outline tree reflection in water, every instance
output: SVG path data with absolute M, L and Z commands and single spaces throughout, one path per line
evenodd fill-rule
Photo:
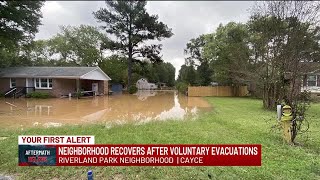
M 143 123 L 155 120 L 167 120 L 171 119 L 180 120 L 196 117 L 201 112 L 211 110 L 210 106 L 204 99 L 196 97 L 189 97 L 179 94 L 175 91 L 150 91 L 139 91 L 134 95 L 124 94 L 91 98 L 85 99 L 61 99 L 57 98 L 49 99 L 0 99 L 0 123 L 1 127 L 9 128 L 38 126 L 45 127 L 60 126 L 66 124 L 72 124 L 72 125 L 88 123 L 106 123 L 109 127 L 109 124 L 120 124 L 129 122 L 138 123 Z

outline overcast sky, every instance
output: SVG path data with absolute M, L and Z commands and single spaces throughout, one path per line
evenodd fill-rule
M 174 34 L 171 38 L 160 41 L 163 45 L 162 53 L 164 61 L 172 63 L 176 69 L 176 77 L 180 68 L 180 67 L 184 62 L 184 55 L 183 50 L 187 42 L 192 38 L 194 38 L 202 34 L 213 32 L 218 26 L 221 23 L 225 24 L 231 21 L 240 22 L 244 22 L 248 20 L 249 16 L 249 8 L 254 4 L 253 0 L 248 2 L 244 1 L 224 1 L 184 1 L 149 1 L 147 4 L 147 11 L 151 14 L 158 14 L 160 20 L 166 24 L 171 28 Z M 92 1 L 88 2 L 84 1 L 47 1 L 42 8 L 43 17 L 42 20 L 42 24 L 39 28 L 39 31 L 36 35 L 36 39 L 47 39 L 59 32 L 59 25 L 77 25 L 84 24 L 96 26 L 100 25 L 93 17 L 92 12 L 106 5 L 104 1 Z

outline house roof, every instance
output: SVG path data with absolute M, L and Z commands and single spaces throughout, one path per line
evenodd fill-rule
M 7 78 L 13 77 L 17 78 L 20 77 L 24 78 L 25 77 L 43 77 L 58 78 L 62 78 L 89 79 L 85 77 L 87 77 L 94 72 L 99 73 L 100 77 L 101 78 L 96 80 L 111 80 L 109 76 L 104 73 L 99 67 L 11 67 L 7 68 L 1 68 L 0 71 L 0 77 L 9 77 Z M 91 78 L 94 79 L 96 78 Z

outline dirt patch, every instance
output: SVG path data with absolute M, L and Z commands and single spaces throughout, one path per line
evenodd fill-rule
M 14 180 L 16 179 L 12 176 L 11 176 L 0 174 L 0 180 Z
M 115 173 L 113 177 L 110 177 L 110 180 L 124 180 L 125 178 L 123 174 L 117 173 L 116 175 Z
M 7 139 L 9 137 L 0 137 L 0 141 L 3 140 Z M 0 179 L 1 180 L 1 177 Z

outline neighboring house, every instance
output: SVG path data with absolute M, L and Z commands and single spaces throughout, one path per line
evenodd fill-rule
M 80 91 L 93 91 L 97 94 L 101 95 L 108 94 L 108 81 L 111 80 L 109 76 L 102 71 L 99 67 L 13 67 L 7 68 L 0 69 L 0 92 L 5 94 L 11 91 L 20 89 L 20 91 L 24 90 L 26 94 L 33 91 L 40 92 L 47 92 L 53 96 L 58 97 L 63 96 Z
M 311 96 L 314 98 L 319 98 L 320 96 L 320 63 L 318 62 L 305 62 L 307 63 L 302 63 L 302 66 L 304 71 L 302 74 L 301 78 L 297 79 L 297 81 L 300 81 L 298 90 L 301 91 L 306 91 L 304 90 L 311 92 Z
M 218 82 L 210 82 L 210 86 L 218 86 Z
M 144 90 L 157 89 L 157 85 L 153 83 L 149 83 L 146 79 L 142 78 L 138 80 L 136 84 L 136 87 L 140 90 Z
M 305 76 L 304 74 L 302 82 L 301 91 L 302 91 L 306 90 L 311 92 L 313 94 L 320 94 L 320 67 L 319 69 L 308 73 Z
M 157 85 L 160 89 L 166 89 L 167 87 L 166 83 L 158 82 Z

